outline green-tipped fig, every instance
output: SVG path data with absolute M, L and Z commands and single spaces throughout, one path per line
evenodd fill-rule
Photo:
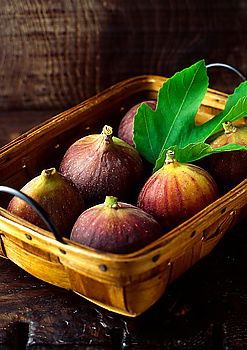
M 74 223 L 78 216 L 84 209 L 84 202 L 79 192 L 74 185 L 63 176 L 57 172 L 55 168 L 51 168 L 42 171 L 41 175 L 34 178 L 23 187 L 21 191 L 39 203 L 43 209 L 47 212 L 60 232 L 65 236 L 69 234 Z M 14 197 L 10 202 L 7 209 L 12 213 L 36 225 L 41 228 L 47 229 L 47 227 L 37 213 L 24 201 L 16 197 Z
M 247 177 L 247 150 L 240 150 L 238 151 L 229 151 L 211 155 L 202 160 L 200 164 L 211 173 L 215 180 L 223 191 L 226 191 L 232 188 L 242 181 Z M 241 127 L 233 126 L 231 122 L 224 122 L 223 125 L 224 131 L 219 133 L 215 136 L 210 138 L 209 143 L 213 149 L 218 147 L 230 144 L 239 144 L 243 146 L 247 146 L 247 127 L 245 126 Z
M 217 199 L 218 195 L 217 186 L 212 177 L 204 170 L 194 165 L 182 163 L 178 162 L 174 157 L 174 152 L 168 151 L 164 166 L 151 176 L 144 186 L 140 193 L 138 200 L 138 206 L 152 215 L 165 229 L 171 229 L 183 222 Z
M 75 142 L 67 151 L 61 163 L 60 168 L 61 173 L 67 178 L 73 182 L 82 193 L 88 207 L 89 206 L 102 202 L 107 194 L 111 193 L 121 199 L 128 199 L 132 193 L 136 191 L 143 173 L 142 162 L 138 152 L 132 147 L 123 141 L 117 138 L 112 136 L 112 128 L 105 125 L 101 134 L 88 135 Z
M 82 213 L 77 220 L 71 232 L 71 239 L 82 244 L 105 252 L 120 253 L 120 254 L 133 252 L 145 246 L 159 237 L 163 234 L 163 230 L 153 217 L 139 208 L 126 203 L 118 202 L 116 197 L 110 196 L 106 196 L 104 204 L 100 204 L 90 208 Z
M 133 140 L 133 136 L 134 118 L 140 105 L 143 103 L 147 104 L 152 110 L 155 110 L 157 102 L 153 100 L 147 100 L 149 101 L 144 101 L 135 105 L 125 114 L 120 123 L 118 131 L 118 137 L 129 144 L 134 147 L 135 145 Z

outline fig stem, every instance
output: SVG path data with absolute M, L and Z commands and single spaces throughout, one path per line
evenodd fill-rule
M 117 197 L 111 196 L 106 196 L 104 204 L 105 206 L 113 208 L 118 208 Z
M 174 151 L 170 150 L 168 150 L 166 154 L 165 164 L 168 164 L 173 163 L 178 161 L 175 159 Z
M 112 136 L 113 131 L 112 127 L 111 127 L 107 125 L 105 125 L 102 130 L 102 133 L 106 136 Z
M 227 134 L 232 133 L 237 131 L 237 128 L 233 126 L 233 125 L 230 121 L 226 121 L 228 122 L 225 122 L 222 124 L 224 129 L 226 135 Z
M 57 172 L 55 168 L 49 168 L 51 169 L 46 169 L 41 172 L 42 177 L 49 177 L 56 174 L 56 172 Z
M 102 130 L 102 134 L 105 138 L 105 142 L 108 144 L 110 144 L 112 141 L 112 135 L 113 131 L 112 127 L 111 127 L 107 125 L 105 125 Z

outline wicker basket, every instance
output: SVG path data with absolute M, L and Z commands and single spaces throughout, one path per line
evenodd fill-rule
M 168 285 L 214 248 L 226 231 L 231 227 L 246 213 L 247 193 L 247 181 L 245 180 L 231 191 L 182 224 L 148 246 L 132 254 L 122 255 L 103 253 L 72 242 L 66 239 L 64 244 L 56 240 L 52 233 L 38 228 L 0 208 L 0 254 L 38 278 L 62 288 L 70 289 L 97 304 L 115 312 L 130 316 L 136 316 L 142 313 L 158 300 Z M 43 169 L 53 166 L 57 167 L 67 147 L 78 138 L 90 133 L 99 132 L 104 124 L 109 124 L 116 128 L 125 110 L 134 104 L 146 99 L 155 98 L 165 79 L 157 76 L 140 76 L 120 83 L 40 125 L 0 149 L 0 183 L 18 189 Z M 197 117 L 197 123 L 207 120 L 224 108 L 227 95 L 213 90 L 208 90 Z M 9 197 L 1 194 L 1 206 L 5 207 Z

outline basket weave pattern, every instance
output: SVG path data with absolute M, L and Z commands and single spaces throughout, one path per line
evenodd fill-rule
M 234 226 L 247 211 L 247 179 L 196 215 L 146 247 L 132 254 L 122 255 L 102 253 L 65 239 L 66 244 L 59 243 L 50 232 L 41 229 L 0 208 L 0 255 L 9 259 L 36 277 L 63 288 L 70 289 L 88 299 L 110 310 L 129 316 L 139 315 L 146 310 L 160 298 L 167 286 L 213 249 L 227 230 Z M 146 99 L 155 98 L 165 79 L 157 76 L 141 76 L 124 81 L 71 109 L 66 111 L 24 134 L 0 150 L 0 184 L 19 188 L 45 168 L 58 165 L 67 147 L 80 137 L 100 130 L 105 123 L 117 126 L 122 113 L 133 104 Z M 196 118 L 197 123 L 204 122 L 223 109 L 227 98 L 226 94 L 209 89 Z M 4 208 L 9 198 L 6 197 L 1 204 Z

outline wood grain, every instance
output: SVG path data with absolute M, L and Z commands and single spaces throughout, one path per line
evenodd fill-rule
M 136 319 L 132 319 L 114 314 L 100 308 L 68 291 L 55 287 L 36 279 L 16 266 L 8 260 L 0 259 L 0 349 L 6 350 L 21 349 L 44 350 L 57 350 L 57 345 L 64 350 L 88 349 L 93 350 L 148 350 L 152 349 L 185 350 L 225 349 L 234 350 L 243 350 L 247 349 L 246 327 L 247 289 L 244 277 L 246 272 L 246 251 L 247 247 L 245 229 L 247 222 L 245 220 L 226 236 L 215 250 L 186 274 L 174 283 L 156 305 L 147 312 Z
M 32 110 L 28 110 L 24 111 L 20 110 L 21 111 L 0 111 L 0 147 L 16 138 L 26 131 L 52 117 L 60 112 L 59 110 L 38 111 Z
M 156 74 L 168 76 L 202 58 L 208 63 L 219 61 L 234 65 L 247 74 L 247 48 L 245 44 L 247 3 L 243 0 L 210 0 L 206 1 L 155 0 L 118 1 L 110 0 L 22 0 L 2 0 L 0 8 L 0 38 L 1 42 L 0 59 L 0 109 L 26 109 L 65 108 L 74 105 L 108 86 L 129 77 L 142 74 Z M 232 74 L 223 69 L 212 69 L 210 75 L 212 79 L 211 86 L 229 92 L 241 81 Z

